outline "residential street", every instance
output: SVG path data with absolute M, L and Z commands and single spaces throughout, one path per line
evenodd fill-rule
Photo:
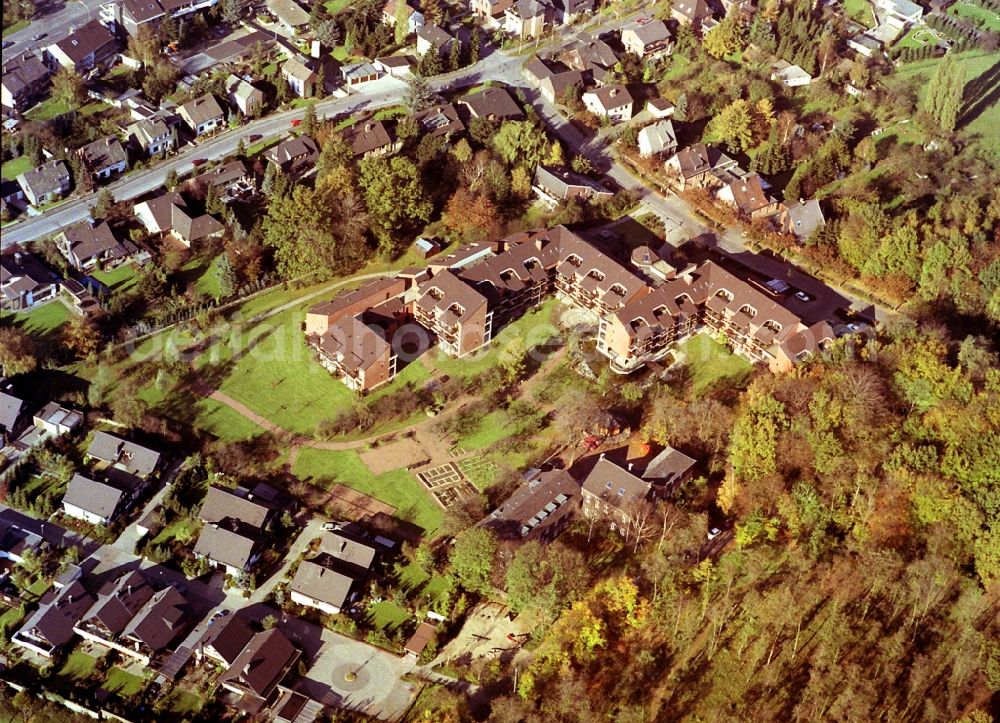
M 44 46 L 62 37 L 73 27 L 77 27 L 97 18 L 101 5 L 107 0 L 53 0 L 50 4 L 54 8 L 45 14 L 40 14 L 25 28 L 13 33 L 4 33 L 4 40 L 15 42 L 13 47 L 2 49 L 2 59 L 4 63 L 22 52 Z M 46 37 L 38 42 L 31 39 L 38 33 L 45 33 Z M 43 2 L 38 2 L 39 9 L 43 7 Z

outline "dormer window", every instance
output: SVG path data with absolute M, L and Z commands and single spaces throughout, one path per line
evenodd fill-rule
M 458 316 L 464 315 L 465 311 L 461 305 L 457 303 L 453 303 L 448 307 L 448 311 Z
M 582 262 L 582 258 L 575 254 L 572 254 L 567 257 L 566 261 L 571 265 L 577 268 L 581 266 Z
M 685 303 L 691 304 L 693 303 L 690 297 L 686 294 L 682 294 L 674 298 L 674 302 L 679 306 Z
M 505 282 L 509 281 L 516 276 L 515 272 L 511 269 L 504 269 L 499 275 L 501 279 Z
M 598 281 L 603 281 L 605 277 L 604 273 L 596 269 L 592 269 L 588 272 L 587 276 Z
M 716 296 L 723 299 L 728 302 L 732 302 L 734 297 L 732 293 L 725 289 L 720 289 L 716 294 Z
M 775 321 L 769 319 L 763 323 L 763 327 L 768 329 L 777 335 L 781 330 L 781 325 Z
M 610 292 L 619 296 L 620 297 L 624 297 L 626 293 L 625 288 L 620 284 L 615 283 L 611 288 Z
M 658 318 L 662 317 L 668 314 L 667 308 L 664 304 L 660 306 L 656 307 L 653 311 L 654 316 Z
M 748 304 L 745 304 L 740 307 L 739 312 L 744 314 L 750 318 L 754 318 L 757 313 L 756 309 Z
M 428 292 L 428 293 L 434 300 L 439 301 L 443 298 L 443 293 L 440 289 L 436 287 L 432 287 Z

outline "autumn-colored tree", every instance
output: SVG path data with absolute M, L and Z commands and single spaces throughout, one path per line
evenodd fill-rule
M 63 346 L 78 358 L 88 357 L 98 349 L 101 339 L 100 333 L 96 325 L 86 317 L 77 315 L 73 317 L 65 329 L 63 339 Z
M 12 376 L 31 372 L 36 368 L 38 363 L 36 347 L 31 337 L 24 331 L 15 327 L 3 326 L 0 329 L 0 373 L 4 376 Z
M 481 194 L 475 194 L 461 186 L 451 197 L 448 202 L 442 218 L 447 227 L 468 239 L 486 237 L 495 226 L 497 219 L 497 211 L 492 202 L 485 196 Z

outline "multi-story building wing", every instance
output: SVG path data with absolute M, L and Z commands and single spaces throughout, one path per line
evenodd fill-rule
M 485 346 L 492 338 L 493 313 L 490 309 L 486 297 L 462 280 L 449 269 L 439 273 L 418 287 L 418 298 L 414 306 L 414 315 L 417 321 L 436 335 L 439 347 L 449 355 L 463 357 Z

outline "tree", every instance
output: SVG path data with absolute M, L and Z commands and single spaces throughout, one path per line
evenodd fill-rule
M 85 358 L 96 351 L 100 342 L 100 333 L 96 326 L 88 318 L 81 316 L 74 316 L 69 323 L 64 333 L 63 343 L 66 349 L 79 358 Z
M 705 50 L 714 57 L 718 58 L 738 52 L 746 46 L 746 30 L 743 24 L 742 14 L 738 12 L 731 12 L 717 25 L 705 35 L 703 43 Z
M 4 376 L 11 376 L 33 372 L 38 363 L 36 347 L 31 337 L 25 332 L 16 327 L 0 327 L 0 373 Z
M 508 164 L 513 164 L 520 161 L 532 166 L 538 163 L 542 158 L 548 145 L 547 137 L 543 131 L 530 121 L 509 121 L 503 123 L 492 139 L 492 146 L 498 156 Z
M 336 169 L 346 167 L 352 156 L 351 150 L 342 136 L 338 134 L 328 138 L 321 151 L 316 166 L 316 173 L 317 179 L 321 179 Z
M 419 171 L 414 163 L 407 158 L 398 156 L 390 159 L 382 157 L 370 157 L 361 162 L 361 185 L 364 190 L 367 207 L 376 228 L 385 242 L 394 235 L 416 222 L 427 222 L 430 218 L 433 208 L 424 191 Z
M 396 0 L 396 4 L 394 20 L 394 24 L 395 40 L 398 45 L 403 45 L 409 34 L 409 20 L 411 12 L 407 0 Z
M 923 107 L 944 132 L 953 132 L 956 126 L 961 105 L 966 81 L 965 66 L 957 63 L 953 52 L 949 52 L 938 65 L 928 83 Z
M 105 188 L 98 193 L 94 206 L 91 209 L 91 215 L 96 219 L 101 220 L 106 219 L 110 216 L 114 209 L 115 201 L 113 194 L 109 189 Z
M 244 9 L 244 0 L 223 0 L 222 5 L 222 18 L 228 25 L 233 26 L 237 25 L 240 21 L 242 17 Z
M 448 69 L 451 71 L 455 71 L 461 68 L 461 62 L 462 50 L 460 41 L 457 38 L 450 44 Z
M 749 104 L 744 99 L 736 99 L 726 107 L 709 122 L 709 127 L 711 134 L 723 141 L 731 150 L 743 153 L 754 146 L 754 121 Z
M 475 65 L 480 60 L 481 46 L 481 39 L 478 25 L 473 24 L 470 36 L 469 63 L 471 65 Z
M 595 169 L 593 164 L 590 160 L 583 156 L 575 156 L 571 164 L 571 167 L 574 172 L 586 175 L 590 175 L 594 173 Z
M 678 95 L 674 104 L 674 112 L 673 116 L 676 120 L 681 121 L 687 120 L 688 98 L 686 93 L 682 93 Z
M 544 161 L 544 164 L 550 166 L 558 168 L 562 168 L 566 164 L 563 146 L 559 140 L 553 140 L 549 152 Z
M 497 542 L 494 534 L 489 530 L 474 527 L 459 533 L 455 536 L 449 558 L 451 571 L 461 586 L 469 591 L 487 596 L 492 591 L 491 575 L 497 551 Z
M 820 63 L 820 76 L 822 77 L 825 73 L 827 66 L 836 59 L 836 53 L 839 40 L 837 36 L 833 33 L 826 33 L 819 38 L 818 51 L 818 59 Z
M 427 79 L 418 75 L 415 75 L 406 80 L 407 86 L 404 93 L 403 102 L 412 114 L 425 110 L 434 105 L 437 101 L 437 96 Z
M 228 256 L 224 254 L 220 258 L 217 268 L 219 295 L 219 299 L 228 299 L 235 293 L 237 284 L 236 275 Z
M 179 185 L 179 177 L 175 168 L 171 168 L 166 175 L 164 185 L 168 191 L 175 191 Z
M 444 9 L 441 0 L 422 0 L 421 6 L 426 20 L 435 24 L 440 25 L 444 19 Z
M 303 134 L 311 137 L 315 133 L 317 121 L 314 101 L 310 101 L 307 105 L 302 124 L 301 125 Z
M 532 185 L 532 177 L 530 172 L 524 165 L 518 165 L 511 171 L 511 189 L 513 194 L 520 198 L 527 198 L 531 195 Z
M 442 218 L 447 227 L 467 238 L 480 238 L 488 235 L 495 224 L 497 219 L 497 210 L 490 200 L 481 194 L 474 194 L 464 187 L 460 187 L 449 200 Z
M 451 151 L 457 161 L 463 164 L 467 163 L 473 158 L 473 153 L 470 145 L 467 139 L 463 138 L 460 138 Z
M 86 97 L 85 83 L 82 77 L 72 69 L 61 66 L 52 78 L 52 97 L 57 100 L 68 105 L 72 108 L 77 108 L 82 104 Z
M 155 64 L 162 56 L 161 52 L 162 44 L 151 24 L 143 24 L 138 29 L 137 33 L 129 37 L 128 46 L 128 52 L 130 56 L 142 62 L 147 68 Z
M 132 382 L 120 384 L 111 402 L 112 415 L 116 422 L 129 429 L 134 429 L 140 426 L 149 410 L 148 404 L 138 396 L 139 390 L 136 384 Z

